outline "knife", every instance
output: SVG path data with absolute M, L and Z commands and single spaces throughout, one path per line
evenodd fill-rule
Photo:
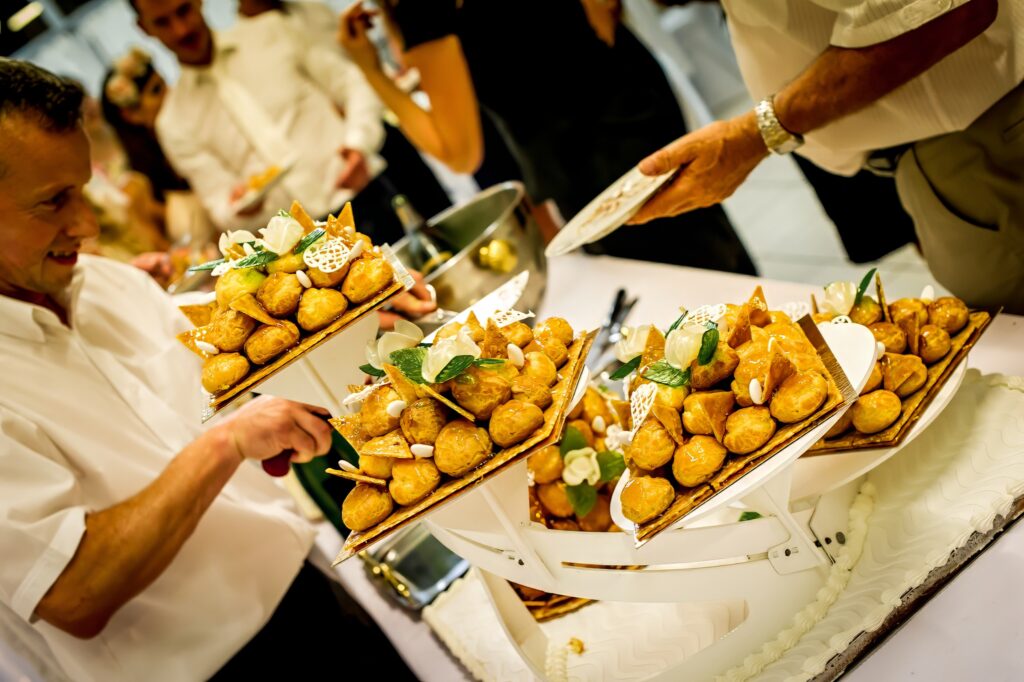
M 603 325 L 593 346 L 595 350 L 590 353 L 586 364 L 594 375 L 600 374 L 614 359 L 614 347 L 621 337 L 621 330 L 624 322 L 637 302 L 638 298 L 627 299 L 627 292 L 623 289 L 618 289 L 611 310 Z

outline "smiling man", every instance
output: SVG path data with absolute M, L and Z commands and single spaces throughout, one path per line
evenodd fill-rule
M 200 425 L 199 367 L 173 336 L 188 325 L 166 295 L 139 269 L 79 253 L 81 242 L 99 229 L 81 193 L 90 176 L 89 145 L 79 123 L 82 90 L 29 63 L 0 58 L 0 558 L 0 632 L 25 640 L 24 650 L 49 653 L 65 676 L 75 680 L 201 680 L 214 676 L 255 678 L 286 665 L 291 674 L 317 668 L 317 662 L 288 660 L 289 652 L 308 646 L 323 650 L 347 640 L 400 680 L 410 676 L 392 647 L 350 597 L 309 562 L 315 531 L 293 511 L 289 497 L 251 462 L 294 450 L 293 460 L 305 461 L 328 450 L 331 436 L 320 409 L 275 398 L 259 398 L 205 429 Z

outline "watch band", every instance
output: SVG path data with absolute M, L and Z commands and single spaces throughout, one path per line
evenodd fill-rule
M 803 136 L 786 130 L 779 121 L 774 111 L 773 96 L 769 95 L 755 106 L 755 114 L 759 131 L 768 149 L 773 153 L 781 155 L 789 153 L 800 147 L 804 142 Z

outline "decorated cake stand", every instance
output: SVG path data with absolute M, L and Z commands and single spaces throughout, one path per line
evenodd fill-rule
M 793 479 L 802 464 L 798 457 L 838 421 L 845 407 L 697 510 L 639 548 L 630 533 L 592 533 L 552 530 L 530 521 L 525 461 L 433 514 L 426 523 L 441 542 L 479 568 L 493 605 L 510 640 L 537 676 L 544 680 L 549 641 L 507 581 L 517 582 L 546 592 L 606 601 L 692 604 L 709 614 L 706 622 L 694 622 L 703 646 L 679 665 L 659 672 L 652 679 L 712 679 L 790 624 L 795 612 L 815 599 L 846 539 L 850 505 L 859 487 L 859 477 L 874 465 L 866 460 L 852 476 L 821 476 L 821 485 L 806 484 L 799 499 L 793 498 Z M 819 329 L 853 387 L 858 390 L 866 383 L 876 359 L 876 343 L 869 330 L 858 325 L 819 324 Z M 758 511 L 763 517 L 739 523 L 742 510 Z M 879 463 L 892 453 L 879 451 L 874 462 Z M 628 522 L 620 517 L 616 524 L 628 529 Z

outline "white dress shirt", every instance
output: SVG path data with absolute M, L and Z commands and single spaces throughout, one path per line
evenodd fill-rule
M 161 144 L 174 168 L 187 179 L 220 229 L 263 228 L 269 218 L 298 198 L 314 218 L 336 209 L 354 196 L 353 192 L 333 186 L 344 164 L 338 150 L 345 146 L 363 152 L 373 178 L 386 167 L 377 153 L 383 144 L 382 105 L 356 65 L 320 40 L 304 40 L 296 21 L 273 10 L 240 22 L 230 30 L 214 34 L 214 58 L 210 67 L 198 68 L 183 65 L 179 81 L 171 88 L 155 124 Z M 282 167 L 294 161 L 294 168 L 267 196 L 261 212 L 249 217 L 238 216 L 229 201 L 230 190 L 239 183 L 273 165 Z
M 984 33 L 919 76 L 869 106 L 805 136 L 805 145 L 797 152 L 829 171 L 851 175 L 861 168 L 868 152 L 967 128 L 970 123 L 1024 79 L 1024 2 L 1001 1 L 997 19 Z M 724 0 L 733 45 L 748 90 L 755 101 L 781 90 L 829 46 L 855 48 L 883 42 L 912 30 L 961 5 L 968 0 Z
M 152 482 L 175 455 L 201 432 L 200 362 L 173 337 L 188 325 L 167 296 L 140 270 L 105 259 L 82 256 L 69 292 L 70 329 L 46 309 L 0 295 L 0 557 L 0 617 L 16 614 L 21 636 L 31 642 L 41 637 L 72 680 L 201 680 L 213 674 L 266 623 L 310 551 L 315 534 L 310 526 L 294 513 L 290 498 L 256 464 L 243 464 L 216 499 L 164 574 L 117 612 L 100 635 L 91 640 L 80 640 L 32 616 L 38 603 L 73 556 L 85 530 L 85 514 L 120 503 Z

